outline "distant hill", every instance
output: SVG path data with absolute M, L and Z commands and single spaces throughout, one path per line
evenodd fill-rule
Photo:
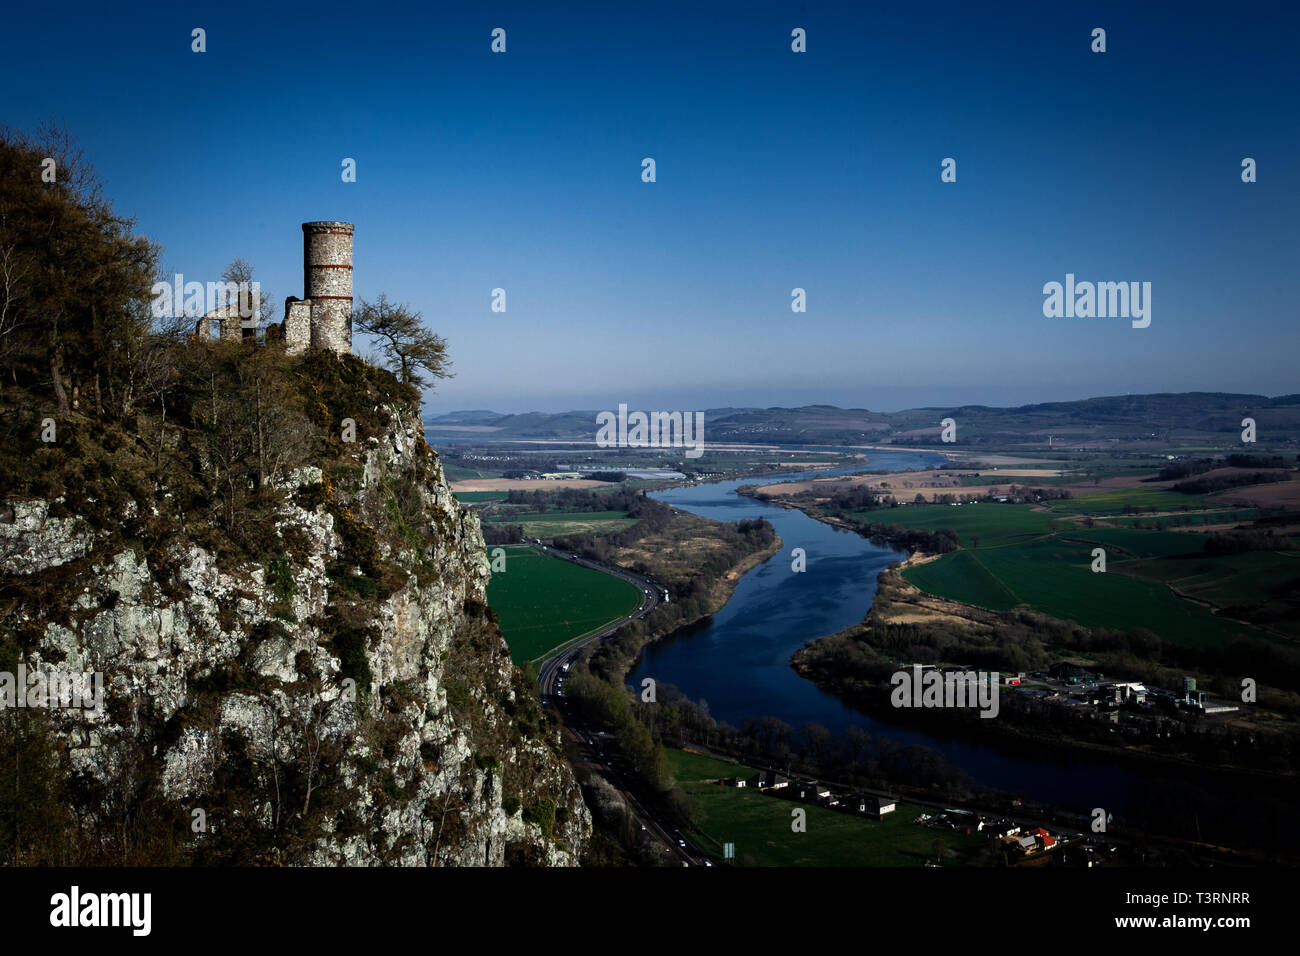
M 429 420 L 428 425 L 438 422 L 453 423 L 468 423 L 486 419 L 494 419 L 501 418 L 502 414 L 489 410 L 468 410 L 464 411 L 454 411 Z
M 1153 447 L 1192 444 L 1228 445 L 1238 442 L 1244 417 L 1255 418 L 1259 445 L 1276 446 L 1300 442 L 1300 395 L 1280 396 L 1203 392 L 1113 396 L 1003 408 L 978 405 L 924 407 L 889 413 L 819 404 L 792 408 L 722 408 L 705 410 L 706 440 L 713 443 L 864 444 L 940 445 L 941 420 L 952 417 L 957 423 L 960 442 L 977 445 L 1038 445 L 1070 448 Z M 500 414 L 485 410 L 444 414 L 425 423 L 429 439 L 524 440 L 590 440 L 594 439 L 596 410 L 580 410 L 561 413 Z

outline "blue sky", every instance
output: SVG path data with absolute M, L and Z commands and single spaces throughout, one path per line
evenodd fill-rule
M 356 223 L 355 293 L 410 303 L 448 343 L 456 374 L 427 398 L 427 415 L 457 409 L 686 408 L 828 402 L 883 410 L 954 403 L 1014 404 L 1133 392 L 1201 390 L 1296 393 L 1296 321 L 1300 311 L 1300 14 L 1294 4 L 1095 3 L 973 4 L 826 4 L 789 2 L 523 5 L 363 5 L 206 4 L 16 7 L 7 12 L 2 119 L 25 129 L 47 119 L 66 124 L 96 165 L 116 206 L 163 246 L 165 270 L 205 281 L 242 254 L 274 296 L 301 295 L 301 221 L 338 218 Z M 1070 272 L 1080 280 L 1152 282 L 1152 321 L 1044 318 L 1042 286 Z M 190 53 L 191 28 L 207 29 L 207 53 Z M 790 52 L 792 28 L 807 30 L 808 53 Z M 1090 52 L 1092 28 L 1107 29 L 1107 53 Z M 957 183 L 940 182 L 942 158 L 957 159 Z M 790 312 L 793 287 L 807 289 L 808 312 Z M 507 30 L 507 53 L 489 51 L 493 27 Z M 1258 183 L 1240 182 L 1245 156 L 1258 161 Z M 340 181 L 342 158 L 357 159 L 357 183 Z M 507 290 L 507 313 L 489 311 L 494 287 Z M 657 183 L 641 182 L 642 157 L 656 159 Z

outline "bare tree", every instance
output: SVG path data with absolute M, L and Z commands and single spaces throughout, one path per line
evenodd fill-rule
M 274 784 L 274 810 L 272 818 L 272 831 L 279 831 L 282 812 L 282 762 L 280 754 L 284 723 L 279 713 L 276 700 L 271 696 L 260 709 L 261 718 L 260 725 L 249 742 L 248 759 L 254 764 L 266 768 Z
M 256 316 L 258 329 L 263 329 L 274 322 L 277 312 L 277 307 L 273 297 L 269 291 L 258 287 L 256 296 L 246 299 L 242 296 L 245 283 L 251 291 L 255 278 L 255 270 L 251 263 L 242 257 L 235 257 L 222 273 L 222 283 L 233 283 L 240 286 L 241 296 L 235 303 L 227 300 L 219 304 L 224 307 L 234 306 L 239 309 L 241 315 L 252 314 Z
M 438 832 L 435 838 L 433 847 L 429 857 L 433 864 L 437 864 L 438 853 L 446 819 L 449 813 L 458 813 L 467 811 L 469 807 L 463 803 L 451 803 L 452 796 L 450 789 L 443 799 L 440 811 Z
M 0 358 L 6 357 L 13 346 L 12 333 L 30 323 L 24 319 L 24 314 L 20 307 L 25 296 L 25 282 L 31 271 L 31 263 L 21 252 L 17 244 L 9 234 L 10 228 L 7 215 L 0 210 Z M 16 376 L 16 366 L 11 371 Z

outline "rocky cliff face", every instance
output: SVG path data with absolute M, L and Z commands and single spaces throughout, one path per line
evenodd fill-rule
M 7 615 L 25 668 L 103 675 L 103 706 L 95 710 L 58 707 L 45 712 L 65 755 L 75 819 L 92 845 L 122 819 L 147 807 L 155 826 L 172 827 L 178 858 L 198 862 L 391 865 L 571 864 L 591 837 L 590 818 L 550 723 L 515 669 L 484 597 L 489 570 L 477 517 L 459 509 L 411 411 L 390 407 L 387 424 L 326 465 L 295 470 L 288 497 L 272 517 L 279 558 L 221 561 L 182 525 L 165 547 L 146 547 L 98 531 L 78 515 L 91 502 L 23 500 L 0 505 L 0 569 L 11 601 Z

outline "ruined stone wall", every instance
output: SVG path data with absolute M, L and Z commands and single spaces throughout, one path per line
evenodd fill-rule
M 244 334 L 241 315 L 239 313 L 237 305 L 228 305 L 216 311 L 209 315 L 220 320 L 220 338 L 229 341 L 242 341 Z
M 291 299 L 286 301 L 283 332 L 287 354 L 302 354 L 311 344 L 312 304 L 310 300 Z
M 195 336 L 202 341 L 210 341 L 213 337 L 213 325 L 217 326 L 216 338 L 228 341 L 240 341 L 246 337 L 251 337 L 253 330 L 244 328 L 238 305 L 231 304 L 211 311 L 196 321 Z
M 342 353 L 351 352 L 352 272 L 353 224 L 339 221 L 317 221 L 303 224 L 304 242 L 304 289 L 306 299 L 310 300 L 311 325 L 310 346 Z

